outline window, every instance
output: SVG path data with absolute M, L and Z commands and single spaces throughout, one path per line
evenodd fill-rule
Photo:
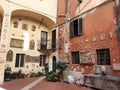
M 56 30 L 53 30 L 52 33 L 52 49 L 55 49 L 56 47 Z
M 74 37 L 82 34 L 83 31 L 82 28 L 83 30 L 82 25 L 82 18 L 80 18 L 75 20 L 71 22 L 70 23 L 70 37 Z
M 41 34 L 41 49 L 47 49 L 47 37 L 48 33 L 44 31 L 42 31 Z
M 110 54 L 109 49 L 99 49 L 101 50 L 97 50 L 97 55 L 98 65 L 110 65 Z
M 22 25 L 22 29 L 27 30 L 28 30 L 28 25 L 23 23 Z
M 24 60 L 25 54 L 16 54 L 16 58 L 15 67 L 24 67 Z
M 79 52 L 72 52 L 72 64 L 80 64 L 79 56 Z
M 39 66 L 45 66 L 46 58 L 46 56 L 44 55 L 40 55 L 40 61 Z

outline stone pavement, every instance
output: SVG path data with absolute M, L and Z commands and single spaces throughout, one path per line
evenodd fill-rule
M 3 89 L 8 90 L 92 90 L 92 89 L 85 87 L 81 86 L 83 87 L 79 87 L 74 84 L 70 84 L 62 82 L 49 82 L 45 80 L 47 79 L 43 79 L 46 77 L 41 77 L 37 78 L 30 78 L 18 79 L 7 82 L 4 83 L 0 85 L 0 88 L 4 88 Z M 0 89 L 1 90 L 3 90 L 1 89 Z

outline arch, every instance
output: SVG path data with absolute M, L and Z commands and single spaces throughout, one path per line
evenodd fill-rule
M 12 62 L 13 58 L 13 51 L 11 50 L 10 49 L 7 53 L 6 61 L 8 62 Z
M 30 41 L 30 45 L 29 49 L 34 50 L 35 45 L 35 41 L 33 40 Z
M 31 20 L 32 19 L 39 22 L 40 24 L 41 26 L 41 24 L 44 25 L 49 28 L 53 28 L 55 26 L 55 22 L 53 20 L 46 16 L 32 11 L 19 9 L 17 10 L 15 10 L 13 11 L 11 16 L 13 17 L 11 18 L 15 17 L 19 17 L 26 18 Z
M 1 5 L 0 8 L 0 14 L 3 18 L 4 14 L 4 11 Z
M 2 25 L 4 12 L 2 7 L 0 5 L 0 37 L 1 35 L 2 29 Z
M 56 63 L 57 61 L 56 56 L 53 56 L 52 61 L 52 71 L 55 71 L 56 73 Z

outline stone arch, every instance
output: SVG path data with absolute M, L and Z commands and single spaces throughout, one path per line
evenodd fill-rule
M 39 13 L 34 12 L 29 10 L 18 9 L 13 11 L 12 12 L 11 14 L 12 18 L 21 18 L 19 17 L 23 18 L 37 21 L 38 22 L 42 22 L 42 25 L 47 26 L 45 27 L 51 28 L 55 26 L 55 22 L 50 18 L 47 16 L 43 15 Z M 38 26 L 38 28 L 39 28 L 39 27 Z
M 0 5 L 0 37 L 1 35 L 2 29 L 2 25 L 4 12 L 2 7 Z
M 7 53 L 6 61 L 8 62 L 12 62 L 13 58 L 13 51 L 11 50 L 10 49 Z
M 56 56 L 53 56 L 52 59 L 52 71 L 56 71 L 56 64 L 57 60 Z

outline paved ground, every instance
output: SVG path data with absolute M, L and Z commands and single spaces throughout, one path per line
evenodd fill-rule
M 0 87 L 5 89 L 8 90 L 92 90 L 92 89 L 85 87 L 79 87 L 74 84 L 70 84 L 62 82 L 49 82 L 45 80 L 47 79 L 43 79 L 46 77 L 42 77 L 38 78 L 32 78 L 18 79 L 7 82 L 3 83 L 5 84 L 0 85 Z M 1 88 L 0 90 L 2 90 Z

